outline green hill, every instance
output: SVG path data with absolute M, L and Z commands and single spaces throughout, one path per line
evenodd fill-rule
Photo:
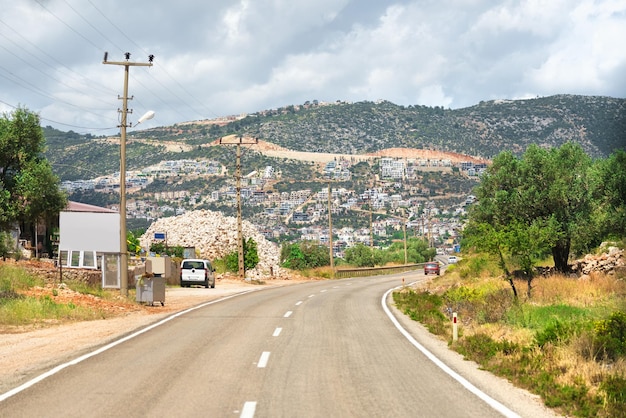
M 159 143 L 176 142 L 187 146 L 196 147 L 230 134 L 249 135 L 294 150 L 302 151 L 359 154 L 397 147 L 440 150 L 490 158 L 506 149 L 520 156 L 531 143 L 553 148 L 569 141 L 579 143 L 591 157 L 606 157 L 615 150 L 626 148 L 626 100 L 606 97 L 567 95 L 522 100 L 502 100 L 482 102 L 474 106 L 455 110 L 438 107 L 416 106 L 400 106 L 387 101 L 350 103 L 342 102 L 327 103 L 309 102 L 218 121 L 197 121 L 129 133 L 127 160 L 129 169 L 142 167 L 162 160 L 198 157 L 197 152 L 183 151 L 174 152 Z M 86 169 L 101 175 L 117 171 L 119 166 L 119 147 L 115 142 L 99 140 L 91 135 L 82 136 L 70 131 L 66 133 L 47 127 L 45 131 L 48 148 L 46 156 L 63 179 L 84 178 Z M 218 160 L 224 151 L 203 149 L 202 154 Z M 132 141 L 133 138 L 156 140 L 149 143 Z M 78 160 L 82 169 L 75 169 Z

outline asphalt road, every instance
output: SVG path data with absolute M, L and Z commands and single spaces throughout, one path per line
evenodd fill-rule
M 516 397 L 497 382 L 493 395 L 483 395 L 473 384 L 484 390 L 489 386 L 482 376 L 476 384 L 454 378 L 455 370 L 448 373 L 426 356 L 411 340 L 416 331 L 403 335 L 386 313 L 382 299 L 386 291 L 400 283 L 398 276 L 321 281 L 250 292 L 207 304 L 175 316 L 140 334 L 81 359 L 0 402 L 0 417 L 61 417 L 143 417 L 152 415 L 190 417 L 455 417 L 540 416 L 541 408 L 524 409 L 530 401 L 523 396 Z

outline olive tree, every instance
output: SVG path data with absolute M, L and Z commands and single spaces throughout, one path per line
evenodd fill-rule
M 591 160 L 578 144 L 566 143 L 559 148 L 545 149 L 535 145 L 529 147 L 521 159 L 508 152 L 500 153 L 487 170 L 474 192 L 478 200 L 470 212 L 468 227 L 464 234 L 468 243 L 497 255 L 505 275 L 510 279 L 511 272 L 507 266 L 516 266 L 532 277 L 532 267 L 548 250 L 552 255 L 556 271 L 568 271 L 568 260 L 572 243 L 582 231 L 589 228 L 592 223 L 593 208 L 589 177 Z
M 19 108 L 9 114 L 5 114 L 0 120 L 0 227 L 5 227 L 16 222 L 23 222 L 32 223 L 40 220 L 49 221 L 61 211 L 66 205 L 66 197 L 59 187 L 59 179 L 54 175 L 48 162 L 43 156 L 45 142 L 38 115 L 23 108 Z
M 593 190 L 595 202 L 598 204 L 596 218 L 599 222 L 603 237 L 607 236 L 618 239 L 626 237 L 626 151 L 622 150 L 618 150 L 606 159 L 598 161 L 594 167 L 593 175 L 594 185 Z

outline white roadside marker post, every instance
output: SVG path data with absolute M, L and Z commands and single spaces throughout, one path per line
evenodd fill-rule
M 453 314 L 453 341 L 457 341 L 458 339 L 458 329 L 457 318 L 457 314 L 455 311 Z

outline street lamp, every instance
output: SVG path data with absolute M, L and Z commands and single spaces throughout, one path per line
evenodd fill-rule
M 124 84 L 122 100 L 122 109 L 117 111 L 121 114 L 120 133 L 120 207 L 119 211 L 120 215 L 120 291 L 123 296 L 128 296 L 128 259 L 127 248 L 126 225 L 126 128 L 131 125 L 127 124 L 128 104 L 128 90 L 129 68 L 132 66 L 152 66 L 154 57 L 152 54 L 148 56 L 149 63 L 130 62 L 130 53 L 125 53 L 125 61 L 108 61 L 108 53 L 105 51 L 103 64 L 118 65 L 124 67 Z M 153 117 L 155 112 L 149 111 L 139 119 L 139 123 Z
M 120 291 L 124 296 L 128 296 L 128 263 L 127 240 L 126 215 L 126 126 L 124 122 L 122 128 L 120 158 L 120 246 L 121 256 L 120 263 L 121 267 L 120 274 Z M 154 118 L 155 111 L 148 111 L 140 118 L 135 126 L 146 120 Z M 126 121 L 126 115 L 122 118 Z

